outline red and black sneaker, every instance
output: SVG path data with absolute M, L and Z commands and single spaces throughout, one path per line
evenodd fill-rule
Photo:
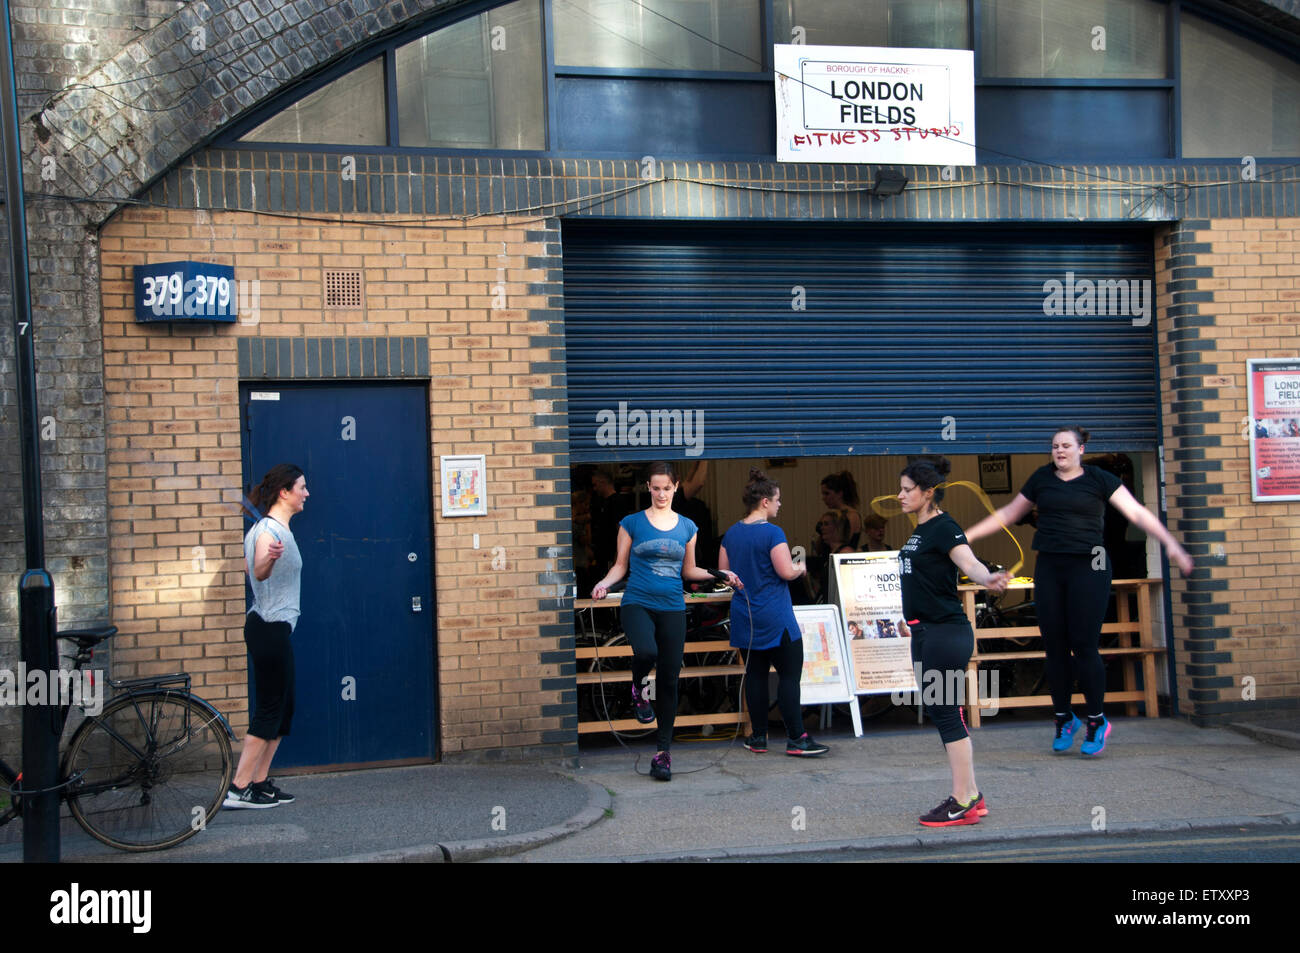
M 754 753 L 766 753 L 768 750 L 767 734 L 752 734 L 743 741 L 743 746 Z
M 979 816 L 977 808 L 979 802 L 978 798 L 964 806 L 958 803 L 955 798 L 949 796 L 946 800 L 934 809 L 918 819 L 921 825 L 931 827 L 943 827 L 975 824 L 979 823 Z
M 828 746 L 817 742 L 810 737 L 806 731 L 799 738 L 787 740 L 786 755 L 805 757 L 803 756 L 819 756 L 829 751 Z

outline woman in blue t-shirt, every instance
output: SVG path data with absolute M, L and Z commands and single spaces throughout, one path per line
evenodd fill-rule
M 1070 751 L 1079 730 L 1085 726 L 1072 711 L 1071 691 L 1076 678 L 1085 697 L 1086 735 L 1080 752 L 1093 756 L 1103 749 L 1112 727 L 1104 715 L 1105 670 L 1099 651 L 1100 634 L 1110 596 L 1111 567 L 1102 543 L 1105 508 L 1108 502 L 1135 525 L 1158 539 L 1185 576 L 1193 572 L 1193 561 L 1157 517 L 1136 500 L 1112 473 L 1081 463 L 1089 433 L 1081 427 L 1063 427 L 1052 437 L 1052 462 L 1034 472 L 1014 500 L 965 532 L 971 542 L 1018 522 L 1037 504 L 1038 520 L 1032 547 L 1038 552 L 1035 571 L 1035 603 L 1046 656 L 1046 670 L 1055 716 L 1054 752 Z
M 814 741 L 803 728 L 800 700 L 800 683 L 803 665 L 802 642 L 787 583 L 803 575 L 804 567 L 794 565 L 784 532 L 768 521 L 780 512 L 780 485 L 752 466 L 742 499 L 749 513 L 724 534 L 718 563 L 723 570 L 733 569 L 745 584 L 745 605 L 733 598 L 730 623 L 731 645 L 743 650 L 746 669 L 745 682 L 752 732 L 743 744 L 754 753 L 766 752 L 769 703 L 768 672 L 773 666 L 778 674 L 778 702 L 788 737 L 786 754 L 796 756 L 820 755 L 830 749 Z
M 628 581 L 619 612 L 626 636 L 633 650 L 633 701 L 638 722 L 649 723 L 658 719 L 658 750 L 651 763 L 650 775 L 658 780 L 671 781 L 670 749 L 677 704 L 677 684 L 683 656 L 686 628 L 682 579 L 701 582 L 713 579 L 712 572 L 695 566 L 696 525 L 672 510 L 672 500 L 679 482 L 671 463 L 657 462 L 647 467 L 647 488 L 652 499 L 650 508 L 627 516 L 619 524 L 616 563 L 592 591 L 593 599 L 604 599 L 611 585 L 628 575 Z M 741 583 L 734 573 L 724 573 L 729 584 L 739 588 Z M 653 692 L 649 688 L 650 669 L 657 669 Z

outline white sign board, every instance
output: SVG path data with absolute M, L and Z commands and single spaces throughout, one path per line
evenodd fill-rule
M 961 50 L 775 45 L 777 161 L 798 162 L 934 165 L 976 165 L 973 51 Z
M 851 702 L 855 694 L 851 687 L 840 617 L 836 607 L 824 605 L 794 606 L 795 617 L 800 627 L 804 658 L 800 689 L 800 701 L 802 705 L 810 705 Z
M 836 586 L 836 601 L 841 611 L 853 679 L 853 689 L 858 694 L 870 694 L 915 691 L 917 687 L 911 656 L 911 639 L 904 634 L 897 552 L 836 554 L 831 557 Z

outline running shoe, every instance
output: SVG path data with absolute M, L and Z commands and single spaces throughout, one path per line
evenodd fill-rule
M 1071 749 L 1080 730 L 1085 726 L 1072 712 L 1068 721 L 1063 721 L 1058 717 L 1056 721 L 1055 737 L 1052 746 L 1054 752 L 1064 752 Z
M 787 755 L 796 756 L 815 756 L 823 754 L 829 750 L 828 746 L 815 742 L 806 731 L 797 739 L 788 740 L 786 751 Z
M 260 790 L 272 796 L 279 803 L 294 803 L 295 797 L 291 794 L 284 791 L 274 784 L 272 778 L 269 777 L 262 782 L 257 782 L 253 783 L 252 787 Z
M 1089 756 L 1093 756 L 1102 752 L 1108 737 L 1111 732 L 1111 723 L 1103 716 L 1100 720 L 1088 719 L 1086 737 L 1081 746 L 1081 754 Z
M 231 782 L 222 807 L 229 809 L 261 809 L 277 807 L 279 802 L 271 795 L 254 784 L 250 784 L 242 789 Z
M 979 824 L 979 815 L 977 809 L 978 799 L 965 806 L 958 803 L 955 798 L 949 796 L 945 801 L 928 813 L 918 818 L 921 825 L 931 827 L 942 827 Z
M 757 753 L 766 753 L 768 750 L 767 734 L 752 734 L 744 740 L 743 745 L 752 752 Z
M 639 723 L 646 724 L 654 722 L 656 717 L 651 703 L 646 694 L 635 683 L 632 688 L 632 697 L 636 719 Z
M 667 781 L 671 781 L 671 762 L 669 754 L 665 752 L 655 755 L 651 762 L 650 771 L 650 776 L 656 780 Z
M 987 816 L 989 812 L 982 792 L 978 792 L 975 807 L 977 813 L 980 818 Z

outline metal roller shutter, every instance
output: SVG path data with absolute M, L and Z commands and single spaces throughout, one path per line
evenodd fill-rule
M 859 454 L 1040 452 L 1053 426 L 1080 421 L 1099 433 L 1096 450 L 1153 450 L 1158 438 L 1153 308 L 1152 234 L 1134 229 L 937 228 L 629 226 L 565 223 L 563 235 L 568 407 L 572 460 L 581 461 Z M 1153 312 L 1145 323 L 1135 300 L 1123 314 L 1045 314 L 1045 281 L 1068 282 L 1073 274 L 1073 298 L 1086 311 L 1085 281 L 1132 281 Z M 673 443 L 675 418 L 660 416 L 655 434 L 635 429 L 637 411 L 678 411 L 703 427 Z M 1126 303 L 1113 293 L 1100 298 L 1112 306 Z

